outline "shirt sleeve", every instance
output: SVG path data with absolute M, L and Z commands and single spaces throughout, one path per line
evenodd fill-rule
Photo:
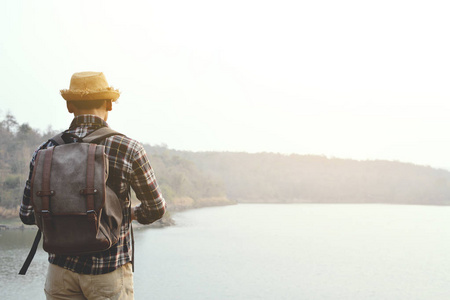
M 142 224 L 150 224 L 161 218 L 164 214 L 166 209 L 166 202 L 162 195 L 153 170 L 151 166 L 146 153 L 142 145 L 139 143 L 139 148 L 135 153 L 132 166 L 131 186 L 136 194 L 137 198 L 142 202 L 135 207 L 135 214 L 138 222 Z
M 27 225 L 35 225 L 35 217 L 33 208 L 31 202 L 31 179 L 33 172 L 34 166 L 38 151 L 45 148 L 48 143 L 46 142 L 39 146 L 39 147 L 34 153 L 30 162 L 29 169 L 30 169 L 28 178 L 26 182 L 22 199 L 20 207 L 19 215 L 22 222 Z

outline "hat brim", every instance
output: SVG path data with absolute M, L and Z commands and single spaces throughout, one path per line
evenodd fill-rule
M 60 92 L 62 97 L 67 101 L 78 101 L 99 100 L 110 100 L 115 101 L 119 98 L 120 94 L 118 91 L 108 91 L 88 92 L 90 93 L 82 92 L 75 92 L 68 90 L 61 90 Z

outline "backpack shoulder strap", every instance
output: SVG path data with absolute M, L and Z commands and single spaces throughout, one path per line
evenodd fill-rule
M 55 136 L 48 140 L 51 142 L 56 145 L 60 145 L 65 143 L 66 142 L 62 139 L 62 135 L 65 133 L 61 133 Z
M 19 270 L 19 275 L 25 275 L 31 262 L 32 261 L 37 250 L 38 245 L 41 239 L 41 232 L 39 229 L 35 237 L 35 239 L 28 255 L 20 271 Z
M 98 143 L 107 138 L 108 137 L 115 135 L 119 135 L 124 136 L 124 135 L 111 129 L 108 127 L 102 127 L 92 132 L 83 138 L 82 139 L 83 142 L 92 143 Z
M 62 132 L 48 140 L 50 142 L 57 146 L 60 145 L 73 142 L 73 139 L 77 139 L 75 140 L 81 139 L 76 135 L 66 131 Z

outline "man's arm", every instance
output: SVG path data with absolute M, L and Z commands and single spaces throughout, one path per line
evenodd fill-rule
M 164 214 L 166 209 L 166 203 L 161 193 L 154 174 L 153 170 L 143 147 L 140 145 L 139 149 L 134 155 L 131 185 L 141 203 L 131 209 L 131 216 L 132 220 L 136 220 L 142 224 L 150 224 L 161 218 Z
M 20 206 L 20 210 L 19 215 L 22 222 L 27 225 L 31 225 L 35 224 L 35 219 L 33 207 L 32 208 L 31 202 L 30 183 L 30 179 L 28 179 L 25 186 L 22 201 Z
M 37 150 L 33 154 L 32 158 L 30 162 L 29 169 L 30 169 L 28 178 L 26 182 L 22 199 L 20 209 L 19 215 L 22 222 L 27 225 L 35 225 L 35 217 L 33 208 L 31 204 L 31 185 L 30 185 L 36 157 L 39 150 L 43 149 L 48 143 L 46 142 L 39 146 Z
M 133 220 L 137 220 L 136 214 L 135 213 L 136 207 L 132 207 L 131 210 L 131 218 L 132 222 Z

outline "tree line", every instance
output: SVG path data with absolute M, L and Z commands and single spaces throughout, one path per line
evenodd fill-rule
M 152 166 L 156 171 L 157 179 L 165 198 L 172 210 L 203 206 L 227 204 L 232 202 L 226 198 L 225 189 L 223 184 L 210 178 L 193 163 L 179 156 L 170 154 L 165 151 L 156 151 L 157 147 L 153 147 L 153 154 L 150 158 Z M 59 132 L 51 129 L 44 132 L 31 128 L 27 123 L 19 124 L 14 116 L 9 113 L 0 122 L 0 207 L 8 209 L 17 209 L 22 197 L 24 188 L 29 172 L 29 163 L 32 155 L 39 145 Z M 148 149 L 149 145 L 143 145 Z
M 239 202 L 304 203 L 387 203 L 445 205 L 450 204 L 450 172 L 425 166 L 389 161 L 360 161 L 312 155 L 286 155 L 273 153 L 198 152 L 172 150 L 166 146 L 144 144 L 159 184 L 171 210 Z M 16 208 L 20 203 L 25 182 L 28 175 L 30 158 L 37 146 L 58 132 L 50 129 L 44 132 L 34 129 L 27 124 L 19 124 L 13 115 L 7 114 L 0 123 L 0 208 Z
M 48 139 L 56 133 L 49 129 L 44 133 L 30 127 L 27 123 L 19 124 L 13 115 L 8 113 L 0 123 L 0 206 L 6 208 L 13 208 L 20 204 L 20 201 L 29 171 L 29 164 L 32 154 L 39 145 L 44 141 Z
M 308 155 L 265 153 L 203 152 L 176 151 L 167 149 L 169 154 L 179 156 L 192 162 L 210 178 L 223 183 L 227 197 L 238 202 L 302 203 L 379 203 L 402 204 L 450 205 L 450 172 L 445 170 L 394 161 L 374 160 L 359 161 L 348 159 L 328 158 L 324 156 Z

